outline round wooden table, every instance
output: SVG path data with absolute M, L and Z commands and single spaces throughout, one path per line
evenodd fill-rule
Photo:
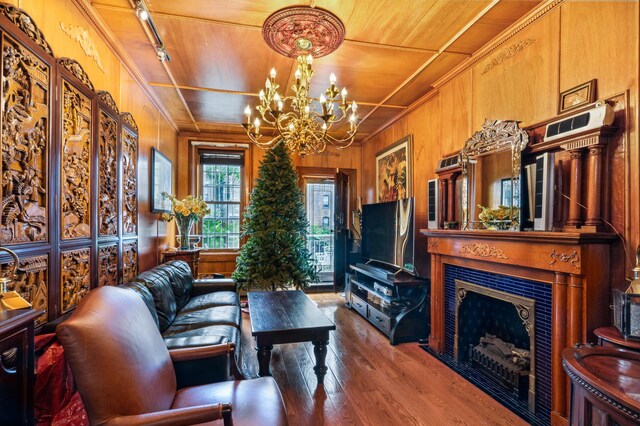
M 624 338 L 615 327 L 601 327 L 594 330 L 594 334 L 598 337 L 598 344 L 604 347 L 609 347 L 620 348 L 640 352 L 640 341 L 628 339 Z
M 571 381 L 571 402 L 570 425 L 608 425 L 615 424 L 632 426 L 640 424 L 640 353 L 621 349 L 587 346 L 579 346 L 572 348 L 568 348 L 563 351 L 563 366 Z

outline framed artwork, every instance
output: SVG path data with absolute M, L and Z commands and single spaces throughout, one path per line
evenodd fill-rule
M 172 195 L 172 162 L 158 150 L 152 147 L 151 150 L 151 212 L 160 213 L 171 213 L 171 201 L 162 196 L 163 191 Z
M 412 135 L 407 135 L 390 146 L 381 151 L 376 154 L 376 202 L 386 202 L 411 197 L 412 195 Z
M 596 93 L 596 78 L 566 91 L 560 93 L 559 106 L 558 113 L 560 114 L 580 107 L 581 106 L 594 102 Z

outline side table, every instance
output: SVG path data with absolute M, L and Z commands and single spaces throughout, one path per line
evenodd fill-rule
M 0 307 L 0 414 L 2 424 L 23 425 L 30 425 L 34 423 L 34 322 L 42 313 L 42 311 L 30 309 L 6 310 Z
M 202 250 L 202 248 L 196 248 L 187 250 L 181 249 L 173 249 L 162 252 L 162 263 L 174 260 L 182 260 L 188 263 L 191 269 L 192 274 L 194 279 L 198 279 L 198 268 L 200 253 Z
M 606 426 L 610 425 L 629 426 L 640 424 L 640 401 L 638 397 L 640 390 L 640 353 L 622 349 L 578 345 L 573 348 L 568 348 L 563 351 L 563 366 L 571 381 L 571 403 L 569 425 L 574 426 L 590 425 L 599 426 Z
M 599 346 L 633 350 L 632 351 L 640 352 L 640 341 L 627 339 L 624 338 L 615 327 L 601 327 L 594 330 L 594 333 L 597 337 Z

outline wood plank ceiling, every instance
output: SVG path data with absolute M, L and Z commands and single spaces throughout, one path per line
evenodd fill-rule
M 155 49 L 142 24 L 136 17 L 133 0 L 91 0 L 92 4 L 125 48 L 170 114 L 181 131 L 210 132 L 242 132 L 243 110 L 247 104 L 257 105 L 257 96 L 272 66 L 277 70 L 277 80 L 289 90 L 295 70 L 295 60 L 284 57 L 271 50 L 262 39 L 262 24 L 271 13 L 285 7 L 311 3 L 288 0 L 145 0 L 172 60 L 163 64 L 157 59 Z M 343 22 L 347 31 L 344 43 L 332 54 L 314 61 L 315 76 L 312 82 L 312 94 L 326 89 L 331 71 L 336 74 L 339 87 L 346 86 L 352 99 L 360 105 L 359 118 L 363 119 L 356 140 L 365 139 L 431 90 L 434 82 L 541 2 L 537 0 L 316 0 L 314 5 L 333 11 Z

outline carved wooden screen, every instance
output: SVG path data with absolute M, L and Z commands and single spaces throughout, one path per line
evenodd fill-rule
M 65 240 L 77 238 L 89 238 L 91 234 L 91 198 L 90 189 L 91 179 L 92 115 L 92 99 L 86 95 L 87 91 L 63 77 L 61 83 L 61 125 L 62 129 L 61 148 L 61 183 L 60 200 L 61 222 L 61 238 Z M 77 63 L 65 58 L 59 60 L 59 64 L 92 89 L 85 73 Z
M 98 286 L 109 285 L 113 286 L 118 285 L 118 244 L 112 244 L 110 245 L 104 245 L 99 247 L 98 254 Z
M 0 246 L 11 246 L 20 258 L 17 275 L 7 289 L 17 291 L 37 309 L 44 311 L 37 324 L 51 320 L 73 309 L 90 289 L 99 285 L 117 285 L 121 275 L 130 280 L 138 273 L 138 209 L 137 186 L 138 128 L 131 114 L 120 114 L 113 98 L 106 91 L 96 92 L 88 76 L 77 61 L 67 58 L 56 59 L 43 34 L 27 14 L 14 6 L 0 2 L 0 38 L 2 77 L 0 84 L 0 126 L 2 130 L 0 171 L 2 204 L 0 223 Z M 13 266 L 11 258 L 0 252 L 0 276 L 6 276 Z
M 5 33 L 2 42 L 2 109 L 1 116 L 2 138 L 2 162 L 1 166 L 2 186 L 2 219 L 0 225 L 0 245 L 48 242 L 48 217 L 47 196 L 49 184 L 48 175 L 48 158 L 50 134 L 50 66 L 14 38 Z
M 123 235 L 137 234 L 138 217 L 137 176 L 138 146 L 137 125 L 130 114 L 126 113 L 122 115 L 124 125 L 122 131 L 122 178 L 123 222 Z
M 138 246 L 137 241 L 132 241 L 123 243 L 123 283 L 126 283 L 130 281 L 137 275 L 138 271 Z

